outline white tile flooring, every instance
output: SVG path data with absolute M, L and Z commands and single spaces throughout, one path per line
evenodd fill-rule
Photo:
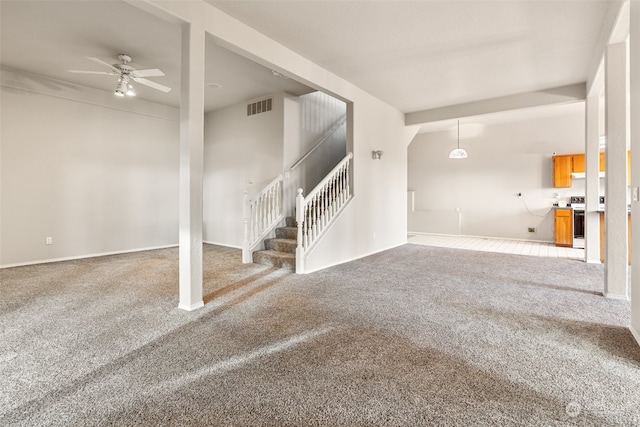
M 550 257 L 580 260 L 584 260 L 584 249 L 580 249 L 557 247 L 551 243 L 534 242 L 514 240 L 507 240 L 492 238 L 463 236 L 424 234 L 418 234 L 410 233 L 408 236 L 408 243 L 432 246 L 482 251 L 546 257 Z

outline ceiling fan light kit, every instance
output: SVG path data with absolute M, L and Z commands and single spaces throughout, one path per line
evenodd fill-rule
M 130 84 L 128 75 L 122 75 L 118 80 L 117 87 L 115 91 L 115 95 L 122 97 L 126 95 L 131 96 L 135 96 L 135 93 L 131 84 Z
M 97 58 L 91 57 L 86 58 L 104 66 L 108 67 L 111 71 L 96 71 L 68 70 L 73 73 L 90 74 L 114 75 L 118 76 L 117 86 L 114 92 L 116 96 L 122 97 L 126 96 L 136 96 L 135 92 L 130 80 L 166 93 L 172 90 L 171 88 L 157 83 L 147 79 L 144 77 L 160 77 L 165 75 L 160 69 L 151 69 L 137 70 L 127 64 L 133 60 L 131 56 L 124 54 L 119 54 L 118 57 L 121 63 L 111 65 Z

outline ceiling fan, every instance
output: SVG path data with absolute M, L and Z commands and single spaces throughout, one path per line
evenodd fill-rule
M 115 94 L 119 96 L 136 96 L 130 80 L 163 92 L 170 92 L 171 88 L 146 79 L 145 77 L 159 77 L 165 75 L 160 69 L 151 69 L 137 70 L 128 65 L 132 60 L 131 56 L 124 54 L 119 54 L 118 57 L 121 63 L 111 65 L 95 57 L 86 57 L 90 60 L 107 67 L 111 71 L 97 71 L 67 70 L 70 72 L 84 74 L 93 74 L 114 75 L 118 76 L 118 80 Z

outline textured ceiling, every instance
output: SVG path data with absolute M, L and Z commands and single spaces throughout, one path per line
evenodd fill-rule
M 208 0 L 211 4 L 404 112 L 410 112 L 582 82 L 587 79 L 587 72 L 608 8 L 607 1 L 333 1 L 228 1 Z M 177 26 L 163 21 L 121 1 L 21 1 L 1 0 L 1 29 L 0 63 L 4 66 L 45 75 L 62 80 L 111 91 L 116 86 L 112 76 L 70 74 L 67 69 L 99 70 L 100 66 L 84 58 L 92 55 L 114 64 L 118 52 L 132 55 L 135 68 L 160 68 L 167 76 L 149 79 L 174 88 L 168 95 L 139 85 L 135 88 L 141 98 L 172 106 L 179 106 L 180 58 L 180 31 Z M 219 83 L 223 88 L 208 87 L 205 99 L 207 111 L 282 90 L 302 94 L 310 89 L 294 81 L 275 77 L 270 70 L 216 45 L 212 39 L 207 39 L 206 83 Z
M 584 82 L 609 5 L 607 1 L 366 1 L 252 1 L 207 0 L 211 4 L 325 68 L 353 83 L 404 112 L 411 112 L 519 93 Z
M 0 64 L 10 68 L 44 75 L 57 79 L 107 91 L 116 90 L 116 76 L 76 74 L 68 73 L 68 69 L 81 70 L 106 71 L 104 67 L 89 60 L 87 56 L 99 58 L 111 64 L 119 62 L 117 56 L 121 52 L 133 57 L 132 66 L 137 69 L 158 68 L 165 72 L 165 77 L 149 77 L 150 80 L 172 88 L 172 92 L 164 93 L 133 83 L 138 97 L 153 102 L 178 107 L 180 102 L 180 27 L 170 24 L 121 1 L 13 1 L 1 0 L 0 5 Z M 229 105 L 254 99 L 274 92 L 285 91 L 296 94 L 306 93 L 312 90 L 297 82 L 274 76 L 271 70 L 216 45 L 211 38 L 206 41 L 206 83 L 215 83 L 205 90 L 205 109 L 209 111 Z

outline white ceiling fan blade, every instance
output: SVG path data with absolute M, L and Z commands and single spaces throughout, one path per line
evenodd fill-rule
M 168 92 L 172 89 L 168 87 L 154 82 L 143 78 L 139 78 L 133 77 L 133 80 L 138 83 L 142 84 L 163 92 Z
M 68 70 L 68 71 L 73 73 L 88 74 L 96 74 L 107 75 L 111 75 L 115 74 L 113 72 L 99 71 L 94 71 L 74 70 Z
M 120 70 L 112 65 L 105 62 L 98 58 L 92 57 L 87 57 L 87 59 L 91 60 L 99 64 L 107 67 L 116 72 L 119 72 Z
M 146 77 L 158 77 L 166 75 L 160 70 L 158 69 L 145 69 L 143 70 L 136 70 L 131 73 L 132 76 L 137 78 Z

